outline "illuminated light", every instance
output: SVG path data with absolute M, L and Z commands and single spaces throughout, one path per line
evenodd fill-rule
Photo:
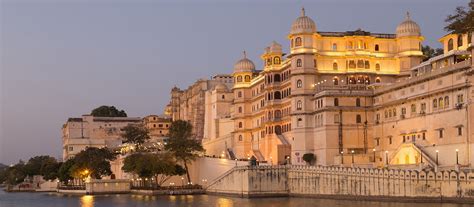
M 373 149 L 373 152 L 377 151 L 375 150 L 377 149 Z
M 457 149 L 454 151 L 459 152 L 459 150 Z
M 436 153 L 439 153 L 439 150 L 436 150 Z

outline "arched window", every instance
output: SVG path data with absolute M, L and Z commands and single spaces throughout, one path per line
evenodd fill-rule
M 238 76 L 237 78 L 237 82 L 242 82 L 242 76 Z
M 370 69 L 370 64 L 368 60 L 366 60 L 365 63 L 365 69 Z
M 379 45 L 377 43 L 375 46 L 375 51 L 379 51 Z
M 297 110 L 302 110 L 302 101 L 300 100 L 298 100 L 296 106 Z
M 296 87 L 298 88 L 302 88 L 302 80 L 298 79 L 300 80 L 297 80 Z
M 364 61 L 362 60 L 358 60 L 357 63 L 357 67 L 360 68 L 364 68 Z
M 339 102 L 338 98 L 334 98 L 334 106 L 339 106 Z
M 339 84 L 339 80 L 336 76 L 333 80 L 333 84 L 336 85 L 338 85 Z
M 276 110 L 275 113 L 275 118 L 281 118 L 282 115 L 280 110 Z
M 472 43 L 472 33 L 470 32 L 468 32 L 468 35 L 467 39 L 468 37 L 467 43 L 470 44 Z
M 438 99 L 433 99 L 433 108 L 436 109 L 438 104 L 436 103 L 438 103 L 437 100 Z
M 242 113 L 243 109 L 242 111 L 242 107 L 238 107 L 238 112 L 241 113 Z
M 280 82 L 281 81 L 280 74 L 275 74 L 274 77 L 274 82 Z
M 381 81 L 381 79 L 380 78 L 376 78 L 375 82 L 378 83 L 382 82 Z
M 281 61 L 280 57 L 274 57 L 273 60 L 274 64 L 280 64 L 281 62 Z
M 295 40 L 295 45 L 296 47 L 301 46 L 302 46 L 302 38 L 301 37 L 297 37 Z
M 356 68 L 356 64 L 354 60 L 350 60 L 349 63 L 349 68 L 353 69 Z
M 449 107 L 449 98 L 450 97 L 446 96 L 445 95 L 444 102 L 446 108 Z
M 357 114 L 356 117 L 356 123 L 361 123 L 361 115 Z
M 360 99 L 361 98 L 356 98 L 356 106 L 359 107 L 360 107 L 361 104 Z
M 238 91 L 238 98 L 241 98 L 242 96 L 242 92 L 240 91 Z
M 245 77 L 245 82 L 250 82 L 250 77 L 251 76 L 247 75 Z
M 440 108 L 444 108 L 444 100 L 441 96 L 438 100 L 438 107 Z
M 297 67 L 302 67 L 302 60 L 301 59 L 297 59 L 296 64 Z
M 225 95 L 222 95 L 222 99 L 225 99 Z
M 241 128 L 243 127 L 243 123 L 241 122 L 239 122 L 238 127 Z
M 238 137 L 238 141 L 243 141 L 243 139 L 242 135 L 239 135 Z
M 457 46 L 460 47 L 463 45 L 463 41 L 462 34 L 459 34 L 457 40 Z
M 333 51 L 337 51 L 337 44 L 335 43 L 332 44 L 332 49 Z
M 449 39 L 448 42 L 448 51 L 454 50 L 453 49 L 454 45 L 453 44 L 453 39 Z
M 379 63 L 378 62 L 375 66 L 376 71 L 380 71 L 381 68 Z
M 333 70 L 338 70 L 338 65 L 335 61 L 333 64 Z
M 275 93 L 274 91 L 274 99 L 281 99 L 281 92 L 280 91 L 276 91 Z
M 415 104 L 411 104 L 411 113 L 416 113 L 416 105 Z

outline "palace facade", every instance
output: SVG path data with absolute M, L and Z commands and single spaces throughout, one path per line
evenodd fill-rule
M 261 56 L 264 66 L 261 70 L 256 70 L 255 65 L 246 55 L 234 65 L 233 75 L 220 75 L 208 80 L 200 80 L 186 90 L 173 88 L 167 111 L 174 120 L 180 119 L 191 121 L 197 138 L 202 140 L 208 155 L 223 156 L 232 159 L 247 159 L 254 155 L 258 160 L 278 164 L 288 163 L 300 165 L 305 163 L 302 158 L 305 153 L 315 154 L 317 165 L 345 165 L 411 167 L 470 167 L 474 164 L 473 141 L 473 120 L 471 99 L 474 93 L 472 89 L 473 72 L 472 53 L 472 34 L 449 34 L 439 39 L 444 48 L 444 54 L 422 62 L 425 57 L 420 48 L 424 39 L 419 26 L 408 14 L 395 30 L 395 34 L 373 33 L 361 30 L 342 32 L 326 32 L 317 30 L 315 22 L 302 9 L 300 16 L 293 22 L 288 36 L 290 51 L 286 54 L 279 43 L 273 42 L 266 48 Z

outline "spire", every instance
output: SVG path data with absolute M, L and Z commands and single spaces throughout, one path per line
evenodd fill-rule
M 301 15 L 302 17 L 305 16 L 305 10 L 303 6 L 301 10 Z
M 409 20 L 410 18 L 410 14 L 408 10 L 406 13 L 406 19 Z
M 244 49 L 243 54 L 243 58 L 247 58 L 246 55 L 246 51 Z

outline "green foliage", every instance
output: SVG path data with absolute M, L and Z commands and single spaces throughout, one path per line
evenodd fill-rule
M 148 129 L 143 126 L 142 124 L 138 125 L 137 125 L 130 124 L 122 128 L 123 133 L 122 136 L 124 140 L 124 143 L 128 143 L 135 144 L 137 148 L 138 149 L 139 149 L 141 145 L 150 139 L 149 133 Z
M 0 180 L 7 184 L 14 185 L 20 183 L 25 179 L 27 175 L 25 171 L 25 164 L 24 162 L 20 160 L 18 163 L 10 167 L 6 168 L 5 167 L 2 171 L 4 172 L 2 174 L 3 176 Z
M 422 60 L 425 61 L 431 58 L 436 56 L 444 54 L 443 53 L 443 49 L 439 48 L 434 49 L 427 45 L 426 46 L 422 46 L 422 49 L 423 55 L 426 57 Z
M 61 165 L 58 171 L 58 178 L 61 182 L 68 183 L 68 181 L 73 179 L 71 170 L 75 163 L 75 160 L 73 159 L 69 159 Z
M 123 110 L 119 110 L 114 106 L 108 106 L 104 105 L 92 110 L 91 115 L 97 117 L 127 117 L 127 115 L 125 111 Z
M 308 153 L 304 154 L 302 158 L 307 164 L 312 165 L 316 160 L 316 156 L 312 153 Z
M 472 0 L 468 5 L 468 7 L 465 7 L 461 6 L 457 7 L 454 14 L 448 15 L 445 21 L 447 24 L 444 29 L 447 31 L 452 33 L 461 34 L 470 32 L 474 32 L 474 3 Z
M 37 156 L 30 158 L 26 164 L 25 163 L 24 169 L 25 173 L 29 176 L 40 175 L 42 175 L 44 179 L 49 180 L 53 180 L 57 178 L 57 173 L 60 166 L 60 165 L 54 157 L 48 156 Z
M 177 175 L 183 175 L 186 171 L 179 165 L 177 165 L 175 161 L 170 154 L 164 153 L 160 154 L 146 153 L 135 153 L 128 156 L 124 159 L 124 164 L 122 168 L 125 172 L 134 174 L 142 178 L 150 178 L 155 177 L 158 185 L 161 185 L 172 176 Z
M 165 149 L 172 153 L 175 158 L 183 163 L 186 170 L 186 174 L 189 182 L 191 182 L 187 165 L 190 161 L 195 160 L 199 155 L 205 151 L 201 144 L 198 140 L 192 139 L 192 125 L 186 121 L 179 120 L 172 123 L 169 129 L 169 142 L 165 145 Z
M 104 176 L 108 176 L 112 174 L 110 162 L 116 159 L 116 154 L 107 148 L 100 148 L 90 147 L 78 153 L 74 158 L 74 163 L 69 170 L 71 174 L 70 175 L 75 178 L 79 178 L 83 179 L 89 176 L 95 179 L 100 179 Z

